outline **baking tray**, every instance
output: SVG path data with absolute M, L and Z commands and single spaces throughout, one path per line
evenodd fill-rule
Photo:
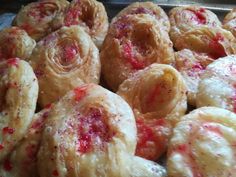
M 219 0 L 197 0 L 193 1 L 187 0 L 157 0 L 155 1 L 151 1 L 161 6 L 168 14 L 168 11 L 174 7 L 178 6 L 197 5 L 201 6 L 214 12 L 218 16 L 220 20 L 223 20 L 224 16 L 230 11 L 234 8 L 236 8 L 236 0 L 230 0 L 232 1 L 226 0 L 227 1 Z M 108 0 L 103 2 L 106 8 L 109 18 L 110 19 L 115 16 L 118 12 L 133 2 L 138 2 L 132 0 Z M 139 2 L 143 2 L 141 1 L 137 1 Z

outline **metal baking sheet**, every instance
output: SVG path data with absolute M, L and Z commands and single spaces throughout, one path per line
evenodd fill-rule
M 192 1 L 186 0 L 155 0 L 157 1 L 152 1 L 162 7 L 166 12 L 167 12 L 174 7 L 178 6 L 197 5 L 201 6 L 212 11 L 217 14 L 218 18 L 222 20 L 226 14 L 234 8 L 236 8 L 236 0 L 230 0 L 232 1 L 225 0 L 227 1 L 219 0 L 196 0 Z M 115 16 L 118 12 L 133 2 L 138 2 L 132 0 L 108 0 L 103 2 L 107 10 L 109 18 L 111 18 Z M 143 2 L 141 1 L 137 1 L 139 2 Z
M 210 10 L 211 10 L 218 15 L 218 17 L 222 20 L 224 17 L 226 13 L 227 13 L 234 8 L 236 8 L 236 0 L 224 0 L 226 1 L 220 0 L 153 0 L 155 1 L 152 1 L 160 6 L 167 12 L 172 8 L 178 6 L 195 5 L 199 5 Z M 32 2 L 32 0 L 0 0 L 0 29 L 10 26 L 15 14 L 19 10 L 21 6 L 26 4 L 30 2 Z M 118 12 L 131 3 L 137 1 L 131 0 L 104 0 L 100 2 L 103 2 L 106 8 L 109 18 L 110 19 L 115 16 Z

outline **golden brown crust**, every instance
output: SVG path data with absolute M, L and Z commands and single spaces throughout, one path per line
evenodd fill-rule
M 138 72 L 133 76 L 123 82 L 120 86 L 117 93 L 126 100 L 133 110 L 136 120 L 138 131 L 138 144 L 136 150 L 136 155 L 144 157 L 148 159 L 155 160 L 159 157 L 165 152 L 167 148 L 168 140 L 170 138 L 172 126 L 174 126 L 185 113 L 187 108 L 186 87 L 183 79 L 181 75 L 172 67 L 168 65 L 158 64 L 153 64 L 148 67 Z
M 136 15 L 129 15 L 122 17 L 117 20 L 111 25 L 101 50 L 102 73 L 105 81 L 112 90 L 116 91 L 118 87 L 123 81 L 129 77 L 134 73 L 139 70 L 144 68 L 153 63 L 158 63 L 169 64 L 174 61 L 174 53 L 171 42 L 168 35 L 159 24 L 152 16 L 144 14 L 140 14 Z
M 207 27 L 203 26 L 205 27 L 201 27 L 190 30 L 177 38 L 175 45 L 175 46 L 177 50 L 181 50 L 186 48 L 196 52 L 205 53 L 209 55 L 211 57 L 215 59 L 229 55 L 234 54 L 236 54 L 236 38 L 228 31 L 221 28 L 213 28 Z
M 213 27 L 213 28 L 217 27 L 221 27 L 221 23 L 215 14 L 209 10 L 206 9 L 198 6 L 187 6 L 183 7 L 176 7 L 170 10 L 169 15 L 171 25 L 170 36 L 175 46 L 176 41 L 178 37 L 182 35 L 186 32 L 195 28 L 203 26 Z
M 112 23 L 113 23 L 119 18 L 122 16 L 140 14 L 147 14 L 153 16 L 159 23 L 163 28 L 165 31 L 169 32 L 170 30 L 170 24 L 169 19 L 167 15 L 163 9 L 156 4 L 152 2 L 136 2 L 134 3 L 133 3 L 128 6 L 121 11 L 112 19 Z
M 10 28 L 6 28 L 0 31 L 0 61 L 4 59 L 12 58 L 17 57 L 26 60 L 29 58 L 36 44 L 36 42 L 23 30 L 17 27 L 8 27 Z
M 208 54 L 194 52 L 187 49 L 185 49 L 175 53 L 175 67 L 181 74 L 182 75 L 187 87 L 187 93 L 188 103 L 193 106 L 196 106 L 196 96 L 200 79 L 200 76 L 204 73 L 206 66 L 215 60 L 213 59 L 207 55 Z
M 84 83 L 98 83 L 100 76 L 100 65 L 99 54 L 98 50 L 87 33 L 84 32 L 80 27 L 76 26 L 69 27 L 63 27 L 59 30 L 51 34 L 38 43 L 32 54 L 30 58 L 30 62 L 38 78 L 40 91 L 39 96 L 39 104 L 43 107 L 50 103 L 52 103 L 57 100 L 67 92 L 72 89 Z
M 223 28 L 226 28 L 224 29 L 229 30 L 236 38 L 236 8 L 233 9 L 233 10 L 228 13 L 225 17 L 223 21 Z
M 212 107 L 203 107 L 190 112 L 188 115 L 184 116 L 174 129 L 170 144 L 168 151 L 167 163 L 168 175 L 170 177 L 178 177 L 195 176 L 207 177 L 211 176 L 218 177 L 223 177 L 234 176 L 235 172 L 235 162 L 236 164 L 235 156 L 236 150 L 235 146 L 236 130 L 236 115 L 229 111 L 220 108 Z
M 65 95 L 52 109 L 47 120 L 43 134 L 42 142 L 38 156 L 38 169 L 41 176 L 48 177 L 54 175 L 75 177 L 79 176 L 84 177 L 124 177 L 132 176 L 143 177 L 144 172 L 148 172 L 149 176 L 163 176 L 163 169 L 159 166 L 143 159 L 143 165 L 148 167 L 143 170 L 134 168 L 140 166 L 141 162 L 133 156 L 136 144 L 136 129 L 134 117 L 132 111 L 126 102 L 117 95 L 95 84 L 88 84 L 76 88 Z M 157 166 L 157 171 L 151 169 L 151 167 Z M 136 172 L 141 171 L 141 173 Z
M 69 3 L 65 0 L 42 0 L 37 2 L 33 2 L 21 8 L 21 9 L 15 17 L 13 25 L 17 26 L 24 29 L 29 35 L 30 36 L 37 41 L 38 41 L 52 31 L 51 25 L 52 21 L 58 12 L 59 13 L 65 10 Z
M 22 60 L 16 58 L 12 58 L 7 60 L 0 63 L 0 125 L 0 161 L 2 161 L 12 150 L 15 146 L 23 137 L 26 132 L 29 125 L 30 124 L 35 110 L 38 93 L 38 83 L 32 69 L 28 63 Z
M 63 26 L 79 25 L 81 27 L 89 34 L 97 47 L 100 48 L 102 44 L 108 29 L 108 19 L 107 14 L 105 8 L 102 3 L 95 0 L 73 0 L 70 4 L 69 6 L 64 13 L 62 13 L 58 14 L 56 18 L 53 21 L 53 29 L 57 29 Z

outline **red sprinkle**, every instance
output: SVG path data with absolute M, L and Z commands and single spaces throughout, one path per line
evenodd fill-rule
M 104 147 L 106 142 L 109 142 L 112 138 L 114 134 L 113 132 L 109 132 L 109 128 L 107 124 L 104 119 L 104 115 L 102 113 L 100 109 L 94 108 L 90 108 L 88 115 L 84 116 L 79 115 L 79 120 L 78 118 L 79 123 L 78 128 L 78 151 L 82 153 L 86 153 L 92 151 L 95 147 L 101 149 L 101 151 Z
M 4 147 L 1 143 L 0 145 L 0 149 L 1 151 Z
M 52 107 L 52 103 L 47 104 L 44 108 L 47 109 L 51 109 Z
M 175 150 L 180 153 L 187 153 L 188 149 L 187 145 L 185 144 L 181 144 L 177 146 Z
M 81 86 L 83 87 L 78 87 L 74 89 L 75 99 L 77 101 L 79 101 L 85 97 L 86 95 L 87 86 Z
M 54 170 L 52 173 L 53 176 L 59 176 L 59 174 L 57 170 Z
M 13 128 L 5 127 L 2 129 L 4 135 L 5 134 L 13 134 L 15 130 Z
M 34 122 L 33 123 L 31 127 L 31 128 L 35 130 L 39 130 L 42 129 L 45 122 L 49 115 L 49 112 L 47 111 L 43 113 L 41 117 Z
M 123 56 L 131 65 L 133 69 L 135 69 L 139 70 L 144 68 L 145 66 L 145 65 L 144 61 L 140 61 L 136 59 L 138 58 L 136 58 L 133 50 L 133 46 L 132 46 L 131 42 L 127 42 L 123 44 Z
M 223 134 L 218 126 L 214 125 L 212 125 L 205 123 L 203 126 L 206 130 L 216 133 L 216 134 L 221 135 Z
M 202 8 L 198 10 L 188 9 L 190 11 L 194 14 L 196 18 L 193 19 L 199 23 L 197 24 L 206 24 L 206 18 L 203 13 L 205 13 L 205 9 Z
M 7 60 L 7 63 L 8 65 L 18 67 L 19 58 L 11 58 Z
M 11 171 L 13 167 L 12 166 L 11 162 L 7 159 L 6 159 L 3 164 L 3 167 L 5 171 Z
M 37 78 L 39 78 L 43 76 L 44 74 L 44 72 L 40 69 L 39 68 L 34 71 Z

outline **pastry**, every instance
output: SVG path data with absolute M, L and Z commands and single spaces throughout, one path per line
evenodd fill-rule
M 81 27 L 89 34 L 97 47 L 100 48 L 102 44 L 108 29 L 108 19 L 106 11 L 102 3 L 95 0 L 73 0 L 68 7 L 65 12 L 61 13 L 59 13 L 53 21 L 53 29 L 57 29 L 63 26 L 79 25 Z
M 161 64 L 153 64 L 148 67 L 138 72 L 133 76 L 123 82 L 120 86 L 118 90 L 117 94 L 124 98 L 133 110 L 136 120 L 137 127 L 138 131 L 138 142 L 136 150 L 136 155 L 152 160 L 156 160 L 165 152 L 167 148 L 168 140 L 170 137 L 172 128 L 179 120 L 185 113 L 187 106 L 186 89 L 184 81 L 182 77 L 172 66 Z
M 17 27 L 8 27 L 10 28 L 6 28 L 0 31 L 0 61 L 4 59 L 13 58 L 17 57 L 23 59 L 27 60 L 30 56 L 36 44 L 36 42 L 23 30 Z
M 234 54 L 233 56 L 229 56 L 222 58 L 219 59 L 208 65 L 204 73 L 201 77 L 201 81 L 200 81 L 198 90 L 196 100 L 197 107 L 207 106 L 211 106 L 220 107 L 226 109 L 227 109 L 236 113 L 236 61 L 236 57 Z
M 235 8 L 229 12 L 225 17 L 223 21 L 223 28 L 224 28 L 232 32 L 232 33 L 236 38 L 236 8 Z
M 129 77 L 134 73 L 139 70 L 143 69 L 149 65 L 153 63 L 171 64 L 174 60 L 174 52 L 172 47 L 172 43 L 169 38 L 168 33 L 164 31 L 160 24 L 152 16 L 145 14 L 139 14 L 135 15 L 129 15 L 120 18 L 115 21 L 115 23 L 112 23 L 110 27 L 107 35 L 102 47 L 100 56 L 102 64 L 102 74 L 108 86 L 114 91 L 116 91 L 118 87 L 123 81 Z
M 167 15 L 163 9 L 156 4 L 152 2 L 136 2 L 131 4 L 118 13 L 115 18 L 112 19 L 112 23 L 113 23 L 119 18 L 122 16 L 139 14 L 147 14 L 153 16 L 160 24 L 163 28 L 165 30 L 168 32 L 170 31 L 170 24 L 169 19 Z
M 38 41 L 51 32 L 52 32 L 52 27 L 51 25 L 52 21 L 58 13 L 65 10 L 69 3 L 65 0 L 41 0 L 41 1 L 29 3 L 28 5 L 22 7 L 16 16 L 13 22 L 13 25 L 17 26 L 25 30 L 29 35 L 30 36 L 37 41 Z
M 41 107 L 45 107 L 47 104 L 55 102 L 57 100 L 67 92 L 72 89 L 84 83 L 98 83 L 100 76 L 100 65 L 99 52 L 98 50 L 87 33 L 84 32 L 81 27 L 75 26 L 69 27 L 64 27 L 46 37 L 41 41 L 37 45 L 32 54 L 30 58 L 30 62 L 39 81 L 39 89 L 40 89 L 38 101 Z
M 149 161 L 133 156 L 136 144 L 136 131 L 135 120 L 132 111 L 127 103 L 119 96 L 95 84 L 88 84 L 76 88 L 66 94 L 60 101 L 55 104 L 51 110 L 43 131 L 42 140 L 38 156 L 38 168 L 40 176 L 47 177 L 55 176 L 86 177 L 128 177 L 132 176 L 141 177 L 161 177 L 165 175 L 165 170 L 154 162 Z
M 180 51 L 175 53 L 175 67 L 181 74 L 182 75 L 187 87 L 187 93 L 188 103 L 193 106 L 197 105 L 196 104 L 196 96 L 200 79 L 200 77 L 204 72 L 208 64 L 209 64 L 214 61 L 214 60 L 207 55 L 208 54 L 194 52 L 190 50 L 186 49 L 184 49 Z
M 201 7 L 197 6 L 182 6 L 180 7 L 176 7 L 170 10 L 169 15 L 170 22 L 171 26 L 170 35 L 171 39 L 175 45 L 176 40 L 186 32 L 190 30 L 194 29 L 197 27 L 206 26 L 215 28 L 216 27 L 221 27 L 221 23 L 216 15 L 211 11 Z
M 189 49 L 196 52 L 204 53 L 208 54 L 211 58 L 215 59 L 229 55 L 234 54 L 236 54 L 236 40 L 232 33 L 226 30 L 219 28 L 213 28 L 205 27 L 206 26 L 202 27 L 196 28 L 185 33 L 180 37 L 176 40 L 175 46 L 177 50 L 188 49 Z
M 167 161 L 168 177 L 224 177 L 235 176 L 235 167 L 236 161 L 234 157 L 236 152 L 235 144 L 236 134 L 236 115 L 229 111 L 221 108 L 211 107 L 203 107 L 190 112 L 188 115 L 184 116 L 174 129 L 172 137 L 170 141 L 170 145 L 168 149 Z
M 46 120 L 48 117 L 52 105 L 48 105 L 47 107 L 38 113 L 34 115 L 31 123 L 27 132 L 24 137 L 18 144 L 8 157 L 4 159 L 4 160 L 0 165 L 0 171 L 1 177 L 37 177 L 39 176 L 37 170 L 37 154 L 40 144 L 42 131 Z
M 16 58 L 12 58 L 5 61 L 0 62 L 0 124 L 0 162 L 12 151 L 15 146 L 23 137 L 26 132 L 29 125 L 30 124 L 35 110 L 38 93 L 38 84 L 36 76 L 34 74 L 32 69 L 28 63 L 22 60 Z

